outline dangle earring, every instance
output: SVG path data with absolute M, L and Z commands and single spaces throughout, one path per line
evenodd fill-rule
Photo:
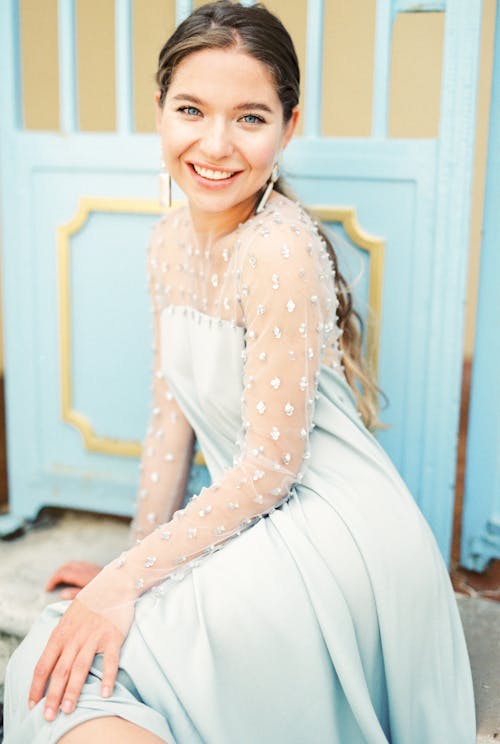
M 162 207 L 169 209 L 172 203 L 171 196 L 171 178 L 170 173 L 166 170 L 166 165 L 162 156 L 161 161 L 161 169 L 159 175 L 159 200 Z
M 279 165 L 278 161 L 275 161 L 270 177 L 263 194 L 255 210 L 255 214 L 260 213 L 264 208 L 268 200 L 272 190 L 275 184 L 279 177 Z

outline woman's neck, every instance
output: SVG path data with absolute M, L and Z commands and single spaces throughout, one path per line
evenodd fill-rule
M 256 195 L 252 195 L 249 199 L 239 203 L 228 209 L 221 212 L 208 212 L 201 210 L 191 203 L 188 206 L 192 224 L 198 243 L 200 247 L 208 247 L 218 239 L 233 232 L 236 228 L 254 214 L 257 201 Z

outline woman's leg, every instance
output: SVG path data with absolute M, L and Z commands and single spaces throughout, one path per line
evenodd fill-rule
M 142 727 L 116 716 L 110 716 L 93 719 L 80 724 L 59 739 L 58 744 L 87 744 L 90 740 L 95 744 L 169 744 Z

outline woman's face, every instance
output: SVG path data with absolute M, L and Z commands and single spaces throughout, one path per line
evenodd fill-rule
M 286 146 L 295 128 L 298 112 L 294 111 L 291 121 L 284 125 L 282 106 L 277 94 L 273 80 L 266 66 L 247 54 L 231 49 L 208 49 L 192 53 L 181 62 L 175 71 L 162 108 L 157 107 L 157 125 L 161 138 L 162 150 L 167 169 L 188 198 L 191 207 L 199 212 L 211 214 L 241 207 L 242 212 L 255 203 L 257 193 L 268 179 L 281 149 Z

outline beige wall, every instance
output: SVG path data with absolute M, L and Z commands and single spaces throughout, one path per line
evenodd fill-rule
M 324 134 L 331 136 L 369 136 L 372 102 L 375 0 L 326 0 L 323 93 L 324 108 L 322 125 Z M 438 132 L 440 77 L 444 21 L 440 13 L 402 14 L 397 18 L 394 29 L 389 128 L 391 137 L 435 137 Z M 79 112 L 81 129 L 86 130 L 111 130 L 115 127 L 114 64 L 114 0 L 77 0 Z M 27 127 L 35 129 L 58 129 L 57 0 L 20 0 L 25 119 Z M 159 48 L 175 26 L 175 0 L 133 0 L 135 123 L 139 132 L 154 132 L 154 73 Z M 489 100 L 493 46 L 495 0 L 484 0 L 480 82 L 473 198 L 465 344 L 465 353 L 470 356 L 473 350 L 479 252 L 483 203 Z M 290 30 L 296 44 L 300 63 L 304 70 L 307 0 L 268 0 L 267 6 L 280 16 Z
M 489 114 L 493 56 L 496 4 L 495 0 L 483 0 L 483 20 L 481 46 L 480 72 L 478 96 L 478 106 L 476 124 L 476 142 L 474 166 L 471 217 L 471 227 L 469 261 L 469 268 L 466 305 L 466 321 L 464 341 L 465 354 L 470 357 L 473 352 L 479 273 L 480 250 L 482 229 L 488 137 Z

